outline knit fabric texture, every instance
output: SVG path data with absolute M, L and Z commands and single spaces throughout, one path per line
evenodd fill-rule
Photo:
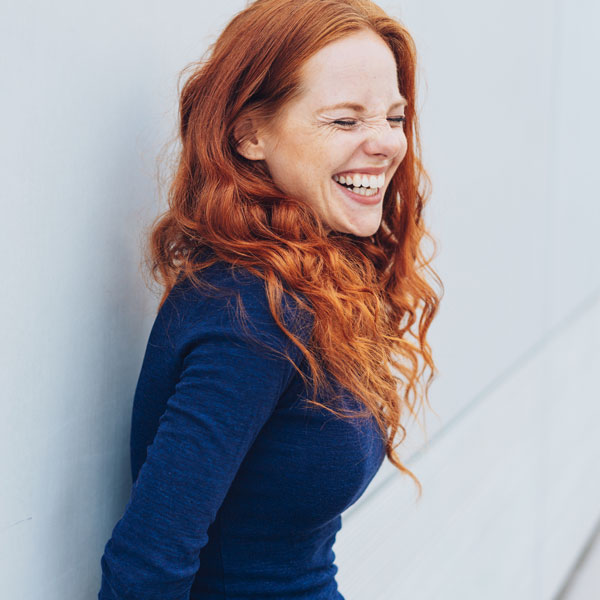
M 335 579 L 337 571 L 333 546 L 343 512 L 362 495 L 385 458 L 384 441 L 373 419 L 343 419 L 305 402 L 311 391 L 284 355 L 288 355 L 303 372 L 308 373 L 302 354 L 277 325 L 269 310 L 264 281 L 245 269 L 221 261 L 203 271 L 203 278 L 229 293 L 206 295 L 183 279 L 172 290 L 157 315 L 149 337 L 133 401 L 131 428 L 131 496 L 101 556 L 102 580 L 98 600 L 245 600 L 250 599 L 343 600 Z M 284 323 L 307 345 L 313 322 L 285 294 Z M 248 316 L 248 327 L 243 327 L 239 318 L 240 302 Z M 354 398 L 345 391 L 346 406 L 357 408 Z

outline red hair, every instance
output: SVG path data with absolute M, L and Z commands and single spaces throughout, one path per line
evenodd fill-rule
M 421 491 L 420 481 L 400 462 L 395 449 L 407 435 L 401 420 L 406 411 L 415 417 L 436 373 L 426 335 L 441 300 L 424 278 L 427 272 L 442 284 L 421 251 L 422 238 L 430 237 L 423 222 L 423 209 L 429 193 L 429 180 L 421 164 L 416 105 L 416 55 L 414 43 L 406 29 L 370 0 L 256 0 L 236 15 L 208 50 L 206 57 L 188 67 L 192 70 L 180 92 L 179 151 L 168 193 L 168 209 L 154 221 L 149 236 L 148 263 L 152 276 L 164 289 L 160 306 L 181 276 L 201 284 L 201 271 L 220 259 L 246 268 L 264 280 L 271 313 L 283 331 L 303 351 L 316 390 L 310 402 L 341 417 L 373 415 L 386 441 L 386 454 L 392 464 L 411 477 Z M 276 188 L 263 162 L 247 160 L 237 152 L 236 125 L 248 116 L 271 117 L 300 90 L 300 69 L 307 59 L 331 42 L 365 29 L 375 32 L 386 42 L 396 59 L 399 90 L 407 100 L 405 130 L 409 147 L 385 193 L 381 226 L 374 235 L 364 238 L 346 232 L 327 232 L 313 208 Z M 284 287 L 315 320 L 308 347 L 284 325 L 281 307 Z M 353 414 L 335 409 L 337 397 L 329 384 L 326 371 L 358 399 L 363 410 Z M 197 259 L 204 248 L 212 249 L 215 259 L 203 262 Z M 327 404 L 317 401 L 317 389 L 326 390 Z M 400 429 L 402 438 L 393 444 Z

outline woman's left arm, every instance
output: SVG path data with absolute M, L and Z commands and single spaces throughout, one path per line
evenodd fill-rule
M 282 356 L 266 357 L 239 327 L 222 299 L 205 299 L 193 294 L 171 296 L 159 314 L 158 331 L 153 331 L 153 345 L 161 338 L 168 339 L 181 358 L 183 367 L 174 393 L 169 397 L 155 436 L 133 487 L 130 499 L 106 546 L 102 561 L 102 585 L 98 600 L 188 600 L 191 587 L 200 565 L 199 552 L 208 542 L 208 531 L 245 456 L 262 427 L 274 410 L 282 391 L 291 379 L 296 369 Z M 246 309 L 262 340 L 281 351 L 289 353 L 297 365 L 301 354 L 279 328 L 269 312 L 262 281 L 250 281 L 239 290 Z M 307 343 L 306 334 L 300 337 Z

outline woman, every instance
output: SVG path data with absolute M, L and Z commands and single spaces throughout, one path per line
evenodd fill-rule
M 393 443 L 406 411 L 415 416 L 419 399 L 425 398 L 435 370 L 425 336 L 440 301 L 422 275 L 427 266 L 418 246 L 426 233 L 422 217 L 425 175 L 419 161 L 415 93 L 415 50 L 409 33 L 368 0 L 258 0 L 236 15 L 186 81 L 180 99 L 181 154 L 169 192 L 169 210 L 154 223 L 150 238 L 150 265 L 165 290 L 149 340 L 134 399 L 131 438 L 133 492 L 102 557 L 101 600 L 155 600 L 270 598 L 339 599 L 332 546 L 344 511 L 359 498 L 387 456 L 396 467 L 418 481 L 396 456 Z M 422 394 L 418 391 L 425 365 L 432 371 Z

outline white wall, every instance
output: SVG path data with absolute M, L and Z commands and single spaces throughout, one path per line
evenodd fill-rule
M 0 159 L 3 216 L 0 237 L 3 266 L 1 305 L 3 320 L 1 341 L 3 414 L 0 441 L 2 487 L 0 517 L 0 598 L 19 600 L 91 600 L 99 590 L 100 558 L 105 544 L 126 503 L 130 488 L 128 440 L 132 397 L 157 300 L 144 286 L 139 263 L 142 227 L 158 212 L 155 171 L 157 154 L 175 129 L 177 72 L 197 57 L 242 3 L 109 1 L 101 2 L 5 2 L 0 21 L 2 152 Z
M 416 38 L 423 64 L 423 142 L 435 189 L 428 215 L 441 249 L 436 264 L 447 289 L 431 338 L 440 372 L 430 399 L 440 418 L 427 416 L 430 444 L 421 452 L 422 435 L 415 425 L 403 456 L 425 486 L 423 499 L 415 505 L 412 482 L 385 466 L 360 502 L 346 513 L 336 548 L 340 588 L 348 599 L 549 599 L 562 584 L 600 515 L 598 415 L 600 394 L 593 374 L 600 364 L 600 311 L 598 171 L 595 167 L 600 83 L 591 59 L 600 51 L 593 27 L 600 17 L 598 3 L 535 0 L 497 2 L 410 0 L 381 3 L 403 19 Z M 125 505 L 130 488 L 128 440 L 132 397 L 157 300 L 145 288 L 139 266 L 142 229 L 157 212 L 155 159 L 175 126 L 177 72 L 197 57 L 244 2 L 109 2 L 10 3 L 0 21 L 3 215 L 0 246 L 4 261 L 0 350 L 3 398 L 0 527 L 0 597 L 27 600 L 93 600 L 98 591 L 102 550 Z
M 389 468 L 381 471 L 363 498 L 345 514 L 336 549 L 341 590 L 349 599 L 478 600 L 551 599 L 558 593 L 600 518 L 600 435 L 600 393 L 597 379 L 600 372 L 600 227 L 598 150 L 600 79 L 595 63 L 600 51 L 595 25 L 600 17 L 600 4 L 590 1 L 435 2 L 386 3 L 413 30 L 423 60 L 423 140 L 435 190 L 428 215 L 441 244 L 436 264 L 447 288 L 439 318 L 433 327 L 432 339 L 441 373 L 432 390 L 431 403 L 441 417 L 427 416 L 429 445 L 419 448 L 425 439 L 416 425 L 403 456 L 424 485 L 424 497 L 417 503 L 410 481 Z

